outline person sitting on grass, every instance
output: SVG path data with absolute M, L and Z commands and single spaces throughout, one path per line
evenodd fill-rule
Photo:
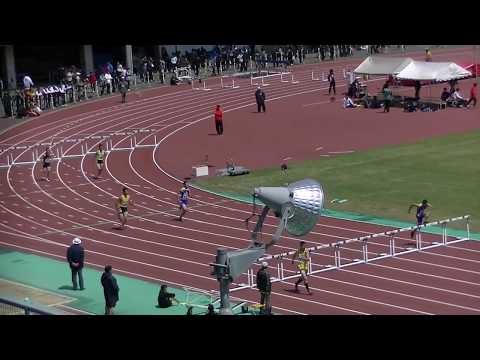
M 359 106 L 360 105 L 355 104 L 352 100 L 348 95 L 347 93 L 344 94 L 344 98 L 343 105 L 344 109 L 351 108 L 355 108 Z
M 172 301 L 176 303 L 176 304 L 180 303 L 175 298 L 175 294 L 173 293 L 168 293 L 167 290 L 167 285 L 161 285 L 161 287 L 160 291 L 158 295 L 158 307 L 161 308 L 167 308 L 171 306 L 172 306 Z

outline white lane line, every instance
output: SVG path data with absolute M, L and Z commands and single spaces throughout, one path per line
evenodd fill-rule
M 348 154 L 356 152 L 353 150 L 347 150 L 345 151 L 341 151 L 327 152 L 330 154 Z

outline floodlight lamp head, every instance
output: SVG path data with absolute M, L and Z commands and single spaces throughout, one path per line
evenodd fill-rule
M 291 184 L 287 187 L 263 187 L 255 188 L 254 196 L 264 203 L 267 206 L 272 209 L 276 217 L 282 217 L 287 209 L 290 213 L 286 222 L 285 227 L 288 233 L 295 236 L 301 236 L 310 232 L 317 222 L 321 214 L 324 202 L 324 195 L 322 186 L 314 180 L 310 179 L 305 179 Z

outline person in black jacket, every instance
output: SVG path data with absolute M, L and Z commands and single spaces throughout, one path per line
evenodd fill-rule
M 80 286 L 80 290 L 84 290 L 84 283 L 82 271 L 84 264 L 84 249 L 79 238 L 74 238 L 72 245 L 68 248 L 67 253 L 67 260 L 69 264 L 71 270 L 72 278 L 73 290 L 77 290 L 77 274 Z
M 161 308 L 167 308 L 171 306 L 172 305 L 172 301 L 176 302 L 178 305 L 178 301 L 175 298 L 175 294 L 173 293 L 168 293 L 167 290 L 167 285 L 161 285 L 161 287 L 160 291 L 158 295 L 158 307 Z
M 261 313 L 266 314 L 270 314 L 271 312 L 270 298 L 271 294 L 271 283 L 270 276 L 267 270 L 268 266 L 268 262 L 262 262 L 262 267 L 257 273 L 256 277 L 257 287 L 259 289 L 261 296 L 260 304 L 265 306 L 262 309 Z
M 110 264 L 105 267 L 105 272 L 102 274 L 101 281 L 104 290 L 105 304 L 105 315 L 113 315 L 113 309 L 116 305 L 119 299 L 119 288 L 117 282 L 115 278 L 112 274 L 112 268 Z
M 255 96 L 257 104 L 258 112 L 261 112 L 261 109 L 263 109 L 263 112 L 266 112 L 265 102 L 266 96 L 261 87 L 258 87 L 255 93 Z
M 336 94 L 336 90 L 335 86 L 336 84 L 334 74 L 333 68 L 332 70 L 331 68 L 327 79 L 329 83 L 329 90 L 328 94 L 330 95 L 331 93 L 332 88 L 335 96 Z

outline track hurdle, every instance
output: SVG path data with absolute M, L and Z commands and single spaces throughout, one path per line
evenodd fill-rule
M 328 80 L 329 79 L 325 76 L 325 72 L 322 72 L 321 75 L 322 75 L 321 78 L 316 78 L 314 75 L 314 71 L 312 71 L 311 76 L 311 80 L 314 81 L 320 81 L 327 82 Z
M 251 76 L 251 85 L 254 86 L 261 86 L 263 87 L 271 85 L 269 84 L 264 82 L 264 76 L 256 77 Z M 261 79 L 261 83 L 256 82 L 254 83 L 253 81 L 258 79 Z
M 360 264 L 366 264 L 383 259 L 401 256 L 410 253 L 429 250 L 470 240 L 469 215 L 440 220 L 418 226 L 413 226 L 366 235 L 356 238 L 346 239 L 327 244 L 322 244 L 308 248 L 311 256 L 308 269 L 308 274 L 315 274 L 339 269 Z M 276 268 L 277 277 L 272 278 L 272 283 L 290 280 L 301 276 L 295 265 L 291 264 L 291 257 L 296 250 L 279 254 L 263 256 L 255 262 L 230 290 L 232 292 L 248 288 L 255 288 L 256 284 L 252 276 L 261 265 L 261 261 L 268 261 L 272 269 Z M 428 228 L 432 229 L 428 232 L 429 239 L 422 239 L 417 237 L 417 245 L 413 248 L 404 246 L 410 232 L 415 229 L 425 236 Z M 453 228 L 451 233 L 447 233 L 447 225 L 454 222 L 463 222 L 467 228 L 462 231 Z M 358 254 L 358 258 L 351 257 L 352 251 Z M 344 254 L 344 250 L 349 251 L 349 255 Z M 376 247 L 371 249 L 368 245 Z M 397 245 L 395 241 L 397 237 Z
M 287 72 L 281 72 L 280 76 L 281 78 L 281 80 L 280 81 L 284 83 L 298 84 L 300 82 L 295 80 L 294 81 L 294 77 L 293 73 Z M 291 75 L 290 80 L 286 79 L 284 79 L 284 75 Z
M 233 81 L 232 82 L 231 84 L 224 84 L 224 83 L 223 79 L 226 78 L 226 79 L 230 77 L 227 76 L 221 76 L 220 81 L 221 79 L 221 87 L 224 88 L 230 88 L 235 89 L 241 87 L 237 85 L 235 85 L 235 80 L 234 78 L 230 79 Z
M 196 82 L 193 79 L 192 81 L 192 90 L 197 90 L 210 91 L 211 89 L 206 87 L 206 82 L 205 80 L 201 80 L 201 83 L 203 83 L 203 87 L 195 87 L 194 83 Z

